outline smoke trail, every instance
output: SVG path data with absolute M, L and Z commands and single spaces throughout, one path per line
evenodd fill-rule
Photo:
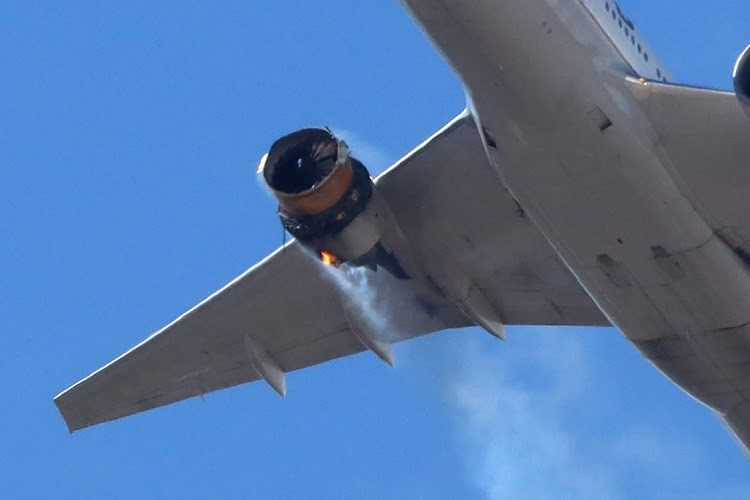
M 452 363 L 459 365 L 447 375 L 444 385 L 446 398 L 455 424 L 455 431 L 470 479 L 487 499 L 538 498 L 612 499 L 625 498 L 735 498 L 728 493 L 747 488 L 749 484 L 724 484 L 722 490 L 707 476 L 705 443 L 699 443 L 681 423 L 665 414 L 635 421 L 621 420 L 616 412 L 596 407 L 597 395 L 618 399 L 611 391 L 611 360 L 599 361 L 592 337 L 574 328 L 512 328 L 508 342 L 501 346 L 475 338 L 455 337 L 459 344 L 451 347 Z M 643 413 L 654 412 L 644 400 Z
M 391 343 L 399 340 L 400 335 L 393 319 L 393 313 L 399 293 L 387 284 L 386 272 L 374 272 L 366 268 L 344 265 L 337 267 L 321 264 L 324 270 L 324 274 L 338 289 L 345 307 L 352 313 L 356 313 L 359 319 L 366 323 L 369 331 L 376 335 L 380 341 Z
M 617 487 L 608 471 L 586 461 L 580 462 L 584 455 L 582 443 L 575 440 L 565 427 L 565 418 L 570 412 L 568 406 L 577 399 L 576 389 L 586 377 L 585 366 L 576 344 L 555 342 L 555 361 L 551 365 L 546 352 L 526 353 L 523 368 L 508 359 L 499 359 L 482 351 L 474 341 L 465 346 L 463 367 L 448 384 L 448 397 L 460 427 L 458 431 L 467 456 L 469 469 L 477 485 L 489 499 L 526 498 L 620 498 Z M 529 377 L 519 376 L 533 366 L 539 387 L 529 387 Z

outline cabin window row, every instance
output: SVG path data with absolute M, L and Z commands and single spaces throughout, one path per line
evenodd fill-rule
M 638 53 L 642 55 L 645 61 L 649 62 L 649 56 L 640 43 L 636 42 L 635 36 L 631 32 L 627 25 L 624 24 L 622 18 L 618 17 L 616 8 L 611 7 L 609 2 L 605 2 L 605 8 L 607 12 L 611 13 L 613 20 L 617 21 L 620 28 L 623 28 L 626 37 L 630 37 L 631 44 L 637 48 Z M 663 77 L 660 68 L 657 68 L 656 72 L 657 74 L 657 78 L 661 79 L 666 82 L 667 81 L 666 77 Z

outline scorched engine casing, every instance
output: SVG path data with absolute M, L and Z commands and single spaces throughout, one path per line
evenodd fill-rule
M 337 265 L 344 263 L 355 266 L 365 266 L 375 270 L 381 266 L 401 280 L 409 277 L 389 247 L 387 234 L 395 232 L 396 223 L 385 201 L 378 192 L 365 166 L 350 155 L 348 146 L 326 129 L 311 128 L 297 131 L 278 139 L 263 158 L 260 165 L 265 181 L 279 202 L 278 214 L 285 229 L 326 263 Z

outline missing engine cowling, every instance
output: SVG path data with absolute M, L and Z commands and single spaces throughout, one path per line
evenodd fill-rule
M 378 193 L 365 166 L 350 155 L 348 146 L 325 128 L 301 129 L 277 140 L 260 162 L 264 178 L 279 203 L 278 214 L 285 229 L 304 245 L 318 255 L 324 263 L 335 265 L 345 264 L 372 268 L 382 267 L 401 280 L 409 277 L 383 239 L 389 224 L 395 224 L 385 201 Z

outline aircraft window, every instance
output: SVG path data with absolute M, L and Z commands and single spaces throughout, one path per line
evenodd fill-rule
M 642 52 L 642 48 L 640 44 L 640 42 L 637 46 L 637 47 L 639 54 Z
M 612 10 L 612 18 L 615 19 L 617 18 L 616 14 L 614 10 Z
M 647 62 L 649 59 L 649 57 L 647 53 L 645 51 L 644 54 L 644 58 Z
M 618 20 L 619 27 L 621 27 L 622 29 L 623 25 L 622 20 Z
M 635 39 L 633 35 L 631 35 L 631 41 L 634 46 L 635 44 Z
M 625 33 L 626 37 L 629 36 L 629 31 L 627 27 L 625 29 Z
M 607 12 L 611 11 L 610 10 L 610 7 L 608 2 L 605 2 L 605 7 Z
M 662 77 L 661 72 L 661 70 L 657 68 L 656 74 L 657 72 L 657 77 L 660 78 Z

